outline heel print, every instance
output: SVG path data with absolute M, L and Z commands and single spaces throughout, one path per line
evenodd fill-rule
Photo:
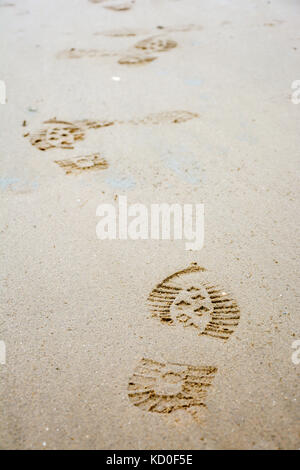
M 195 414 L 195 409 L 206 406 L 205 401 L 208 389 L 211 385 L 217 371 L 217 367 L 203 366 L 194 366 L 185 364 L 166 362 L 159 362 L 149 359 L 142 358 L 129 381 L 128 388 L 128 392 L 129 400 L 136 406 L 144 411 L 167 414 L 180 409 L 191 409 Z

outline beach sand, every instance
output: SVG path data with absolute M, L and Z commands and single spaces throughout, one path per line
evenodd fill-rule
M 293 342 L 300 339 L 299 310 L 299 269 L 297 243 L 299 239 L 299 183 L 296 172 L 300 145 L 300 105 L 293 104 L 291 83 L 299 77 L 300 27 L 299 2 L 295 0 L 148 0 L 124 1 L 52 0 L 0 1 L 0 79 L 6 83 L 6 104 L 0 104 L 1 286 L 0 340 L 6 344 L 6 364 L 0 365 L 0 449 L 296 449 L 300 447 L 299 366 L 292 361 Z M 205 207 L 205 243 L 201 251 L 185 251 L 185 241 L 151 240 L 98 240 L 96 208 L 102 203 L 118 204 L 119 195 L 126 195 L 129 203 L 203 203 Z M 147 300 L 151 292 L 167 278 L 189 267 L 193 262 L 207 270 L 197 272 L 200 286 L 202 277 L 229 293 L 235 306 L 236 324 L 228 339 L 199 334 L 198 328 L 185 328 L 183 322 L 165 322 L 152 315 Z M 171 394 L 178 385 L 191 387 L 185 403 Z M 154 381 L 155 392 L 147 393 L 149 381 Z M 185 282 L 179 273 L 175 283 Z M 165 287 L 160 294 L 165 303 Z M 168 376 L 170 389 L 164 387 Z

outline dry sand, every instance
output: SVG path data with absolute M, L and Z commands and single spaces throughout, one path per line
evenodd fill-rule
M 298 296 L 297 238 L 299 225 L 299 184 L 296 173 L 300 144 L 300 105 L 291 104 L 291 83 L 299 78 L 300 10 L 297 0 L 150 0 L 93 2 L 86 0 L 16 0 L 0 2 L 0 77 L 7 85 L 7 104 L 0 105 L 1 145 L 1 306 L 0 339 L 7 344 L 6 365 L 0 365 L 0 448 L 12 449 L 299 449 L 299 366 L 292 363 L 292 342 L 300 338 Z M 227 341 L 197 334 L 195 328 L 164 324 L 152 317 L 146 301 L 155 285 L 194 262 L 206 268 L 212 282 L 231 292 L 240 309 L 240 323 Z M 200 252 L 186 252 L 183 241 L 99 241 L 96 237 L 96 207 L 101 203 L 116 203 L 116 195 L 127 195 L 129 202 L 205 203 L 205 246 Z M 218 368 L 200 414 L 184 409 L 165 414 L 143 410 L 128 395 L 128 383 L 143 357 L 162 364 L 182 363 L 197 367 L 212 366 Z M 69 122 L 66 142 L 60 132 L 59 148 L 40 149 L 49 139 L 50 124 L 43 126 L 43 122 L 53 118 Z M 94 154 L 108 162 L 97 171 L 80 171 L 75 165 L 54 163 Z M 114 125 L 90 130 L 84 120 L 113 122 Z M 199 114 L 197 118 L 177 123 L 178 110 Z M 72 146 L 69 139 L 72 132 L 79 136 Z M 122 9 L 105 7 L 123 3 Z M 38 133 L 44 127 L 49 135 Z M 155 365 L 159 375 L 163 366 Z

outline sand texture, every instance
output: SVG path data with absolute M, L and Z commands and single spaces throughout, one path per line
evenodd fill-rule
M 300 338 L 299 305 L 299 194 L 300 104 L 293 104 L 291 82 L 300 79 L 300 6 L 298 0 L 63 0 L 0 0 L 0 79 L 6 83 L 6 104 L 0 104 L 0 195 L 1 199 L 0 250 L 1 291 L 0 340 L 6 343 L 6 364 L 0 364 L 0 449 L 300 449 L 299 365 L 292 362 L 292 343 Z M 101 203 L 118 204 L 119 195 L 126 195 L 129 203 L 203 203 L 205 207 L 205 244 L 201 251 L 185 251 L 185 240 L 98 240 L 96 208 Z

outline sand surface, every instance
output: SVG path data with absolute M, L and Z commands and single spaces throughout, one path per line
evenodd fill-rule
M 0 0 L 0 77 L 7 85 L 7 104 L 0 105 L 1 287 L 0 339 L 6 343 L 6 365 L 0 365 L 0 449 L 296 449 L 300 447 L 299 366 L 291 361 L 293 341 L 300 339 L 299 316 L 299 264 L 296 259 L 299 236 L 299 179 L 296 172 L 300 146 L 300 105 L 291 103 L 291 83 L 300 77 L 300 6 L 297 0 L 150 0 L 93 2 L 86 0 Z M 188 267 L 192 262 L 206 268 L 210 282 L 229 292 L 241 311 L 238 324 L 226 342 L 177 323 L 171 325 L 152 317 L 146 300 L 153 289 L 167 277 Z M 96 236 L 96 207 L 101 203 L 117 203 L 119 195 L 127 195 L 129 203 L 205 203 L 205 244 L 201 252 L 184 251 L 184 241 L 99 241 Z M 163 370 L 178 362 L 197 380 L 201 366 L 217 369 L 203 406 L 185 407 L 165 413 L 166 408 L 144 409 L 127 389 L 141 367 L 141 388 L 146 390 L 148 367 L 163 381 Z M 96 154 L 107 163 L 89 172 L 76 165 L 77 158 Z M 42 124 L 54 118 L 68 122 L 65 137 L 62 123 L 51 142 L 50 133 L 55 124 Z M 185 120 L 183 112 L 197 114 L 195 118 Z M 192 393 L 195 404 L 199 398 L 194 388 Z M 173 401 L 171 394 L 160 403 Z M 84 120 L 98 123 L 96 129 Z

